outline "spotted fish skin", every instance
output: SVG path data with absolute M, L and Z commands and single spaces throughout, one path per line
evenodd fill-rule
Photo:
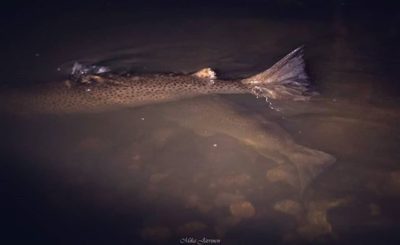
M 68 80 L 60 83 L 19 91 L 9 91 L 2 96 L 2 105 L 7 107 L 9 111 L 27 113 L 59 113 L 98 112 L 123 107 L 132 107 L 169 101 L 209 94 L 235 94 L 250 93 L 272 99 L 291 99 L 300 100 L 308 98 L 307 91 L 308 81 L 304 71 L 303 50 L 301 46 L 290 53 L 269 69 L 259 74 L 243 80 L 221 80 L 216 78 L 214 72 L 208 68 L 192 74 L 151 74 L 134 76 L 118 75 L 110 73 L 98 75 L 85 75 L 77 80 Z
M 126 76 L 109 76 L 105 77 L 93 76 L 86 77 L 87 80 L 100 78 L 103 81 L 95 81 L 86 83 L 74 82 L 69 80 L 64 83 L 21 91 L 14 91 L 13 95 L 8 95 L 12 102 L 11 106 L 16 110 L 23 112 L 52 113 L 98 112 L 121 107 L 132 107 L 175 100 L 202 95 L 220 93 L 248 93 L 248 88 L 239 81 L 210 80 L 204 79 L 189 75 L 182 75 L 171 74 L 167 75 L 149 75 L 128 77 Z

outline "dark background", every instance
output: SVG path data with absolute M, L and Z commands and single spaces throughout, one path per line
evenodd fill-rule
M 41 74 L 34 74 L 31 70 L 37 70 L 35 66 L 42 67 L 49 66 L 49 61 L 44 56 L 39 59 L 36 55 L 46 54 L 59 50 L 69 53 L 72 59 L 81 58 L 72 55 L 77 53 L 76 49 L 65 51 L 63 41 L 76 41 L 80 38 L 91 38 L 87 35 L 105 34 L 101 31 L 111 29 L 116 26 L 127 25 L 123 22 L 136 22 L 169 19 L 175 19 L 182 24 L 192 18 L 217 18 L 221 17 L 236 18 L 256 17 L 274 19 L 293 19 L 329 22 L 338 16 L 356 28 L 371 31 L 371 36 L 361 38 L 393 40 L 393 45 L 383 44 L 377 48 L 391 60 L 399 54 L 399 48 L 395 44 L 399 39 L 398 27 L 400 23 L 399 9 L 400 5 L 399 1 L 347 0 L 328 0 L 324 1 L 316 0 L 219 0 L 211 1 L 189 0 L 182 0 L 163 1 L 159 0 L 141 1 L 80 1 L 76 0 L 64 1 L 43 1 L 7 1 L 0 3 L 0 28 L 2 57 L 0 67 L 3 78 L 0 84 L 15 84 L 24 83 L 28 80 L 38 82 L 46 80 L 54 80 L 53 77 L 45 77 Z M 394 77 L 392 63 L 388 65 L 390 72 L 387 76 Z M 65 60 L 61 59 L 50 61 L 60 64 Z M 366 48 L 365 52 L 373 51 Z M 66 58 L 65 54 L 59 54 Z

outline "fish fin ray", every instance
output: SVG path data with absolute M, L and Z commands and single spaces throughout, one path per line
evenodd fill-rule
M 311 184 L 313 180 L 336 161 L 335 157 L 327 153 L 321 151 L 308 148 L 302 146 L 298 146 L 289 156 L 289 160 L 291 161 L 296 168 L 298 176 L 299 176 L 300 188 L 302 194 L 306 188 Z
M 248 78 L 242 80 L 242 83 L 248 86 L 253 94 L 264 97 L 267 99 L 282 99 L 303 100 L 307 100 L 311 94 L 309 91 L 309 80 L 305 70 L 305 65 L 303 57 L 305 47 L 301 46 L 291 52 L 265 71 Z

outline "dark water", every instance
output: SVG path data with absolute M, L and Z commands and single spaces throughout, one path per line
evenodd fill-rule
M 356 6 L 292 10 L 278 9 L 274 11 L 261 4 L 255 6 L 193 5 L 189 8 L 164 4 L 161 8 L 106 4 L 102 6 L 46 10 L 36 7 L 19 11 L 22 21 L 6 28 L 2 83 L 8 86 L 23 86 L 34 83 L 55 81 L 64 78 L 75 61 L 143 72 L 190 72 L 206 67 L 215 68 L 220 77 L 231 78 L 246 77 L 263 70 L 295 47 L 305 43 L 307 65 L 315 86 L 322 95 L 309 102 L 273 102 L 278 111 L 250 95 L 238 95 L 204 98 L 95 114 L 21 117 L 2 115 L 1 166 L 3 217 L 6 226 L 4 239 L 9 245 L 24 242 L 46 244 L 170 244 L 189 243 L 182 238 L 207 238 L 225 244 L 326 243 L 394 243 L 399 241 L 400 209 L 399 97 L 397 69 L 399 65 L 399 16 L 389 9 L 360 8 Z M 296 188 L 298 176 L 282 170 L 277 160 L 248 143 L 256 140 L 260 134 L 271 149 L 288 137 L 308 149 L 322 151 L 336 157 L 336 162 L 317 175 L 303 192 Z M 218 122 L 227 117 L 226 110 L 241 111 L 235 115 L 235 121 L 249 120 L 252 125 L 236 130 L 219 130 L 211 135 L 200 133 L 230 126 Z M 188 109 L 194 104 L 213 109 L 201 116 L 191 114 Z M 260 131 L 256 120 L 267 122 L 272 127 Z M 291 154 L 283 145 L 281 152 Z

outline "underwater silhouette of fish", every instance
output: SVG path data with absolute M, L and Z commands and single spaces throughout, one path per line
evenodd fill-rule
M 258 154 L 279 164 L 280 172 L 284 172 L 285 177 L 283 180 L 303 192 L 312 181 L 322 172 L 336 161 L 335 157 L 325 152 L 298 144 L 289 133 L 284 130 L 280 125 L 273 121 L 267 120 L 260 115 L 248 114 L 245 109 L 238 105 L 215 96 L 208 98 L 198 98 L 181 102 L 163 105 L 163 115 L 168 120 L 176 123 L 181 126 L 192 130 L 198 135 L 207 137 L 218 134 L 227 135 L 250 147 L 255 150 Z M 285 168 L 293 165 L 294 168 Z
M 202 95 L 213 94 L 234 94 L 251 93 L 259 97 L 270 99 L 307 100 L 310 96 L 308 79 L 304 69 L 303 47 L 299 47 L 287 55 L 267 70 L 247 79 L 229 80 L 219 80 L 212 69 L 206 68 L 192 74 L 160 74 L 130 75 L 119 75 L 108 71 L 101 73 L 82 72 L 78 69 L 73 73 L 80 75 L 60 83 L 23 90 L 5 92 L 2 97 L 8 109 L 14 112 L 31 113 L 63 113 L 86 112 L 97 112 L 122 107 L 133 107 L 143 105 L 170 101 Z

